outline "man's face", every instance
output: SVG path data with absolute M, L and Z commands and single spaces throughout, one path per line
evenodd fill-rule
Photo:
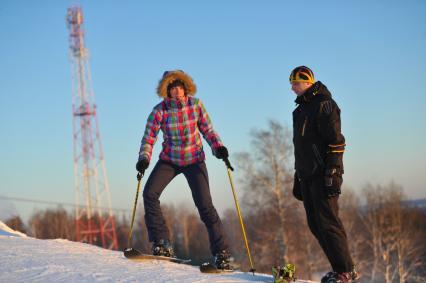
M 170 95 L 171 97 L 176 99 L 181 100 L 185 97 L 185 92 L 184 87 L 180 85 L 175 85 L 177 86 L 173 86 L 170 90 Z
M 311 83 L 303 82 L 294 82 L 291 84 L 292 86 L 291 88 L 296 95 L 299 96 L 303 95 L 307 89 L 309 89 L 312 84 Z

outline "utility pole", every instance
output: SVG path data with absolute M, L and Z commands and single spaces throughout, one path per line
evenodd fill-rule
M 76 240 L 110 249 L 118 249 L 114 215 L 111 208 L 111 198 L 98 123 L 94 93 L 92 88 L 90 67 L 88 59 L 88 51 L 85 44 L 82 7 L 69 7 L 67 13 L 67 25 L 69 32 L 69 50 L 72 69 L 72 92 L 73 104 L 72 108 L 73 122 L 74 171 L 75 189 L 75 200 Z M 107 206 L 106 210 L 101 207 Z

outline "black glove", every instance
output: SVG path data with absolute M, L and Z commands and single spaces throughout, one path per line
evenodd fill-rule
M 144 174 L 145 170 L 147 169 L 149 165 L 149 161 L 145 158 L 143 158 L 139 160 L 136 165 L 136 170 L 142 174 Z
M 341 192 L 341 187 L 343 180 L 342 175 L 338 168 L 331 168 L 325 170 L 324 181 L 325 193 L 328 198 L 330 198 L 338 196 Z
M 224 146 L 220 146 L 216 151 L 216 157 L 219 159 L 225 159 L 229 157 L 228 151 L 226 147 Z
M 297 176 L 297 174 L 295 171 L 294 178 L 293 191 L 293 195 L 297 200 L 302 201 L 303 201 L 303 199 L 301 191 L 300 182 Z

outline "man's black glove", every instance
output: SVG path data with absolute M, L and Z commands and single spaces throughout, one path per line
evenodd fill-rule
M 229 154 L 227 148 L 224 146 L 220 146 L 216 151 L 216 157 L 219 159 L 225 159 L 229 157 Z
M 338 168 L 331 168 L 325 170 L 324 181 L 325 193 L 328 198 L 330 198 L 338 196 L 341 192 L 341 187 L 343 180 L 342 175 Z
M 136 170 L 142 174 L 144 174 L 145 170 L 147 169 L 149 165 L 149 161 L 145 158 L 143 158 L 139 160 L 136 165 Z
M 294 175 L 293 191 L 293 195 L 297 200 L 302 201 L 303 201 L 303 196 L 302 196 L 300 180 L 299 180 L 296 171 Z

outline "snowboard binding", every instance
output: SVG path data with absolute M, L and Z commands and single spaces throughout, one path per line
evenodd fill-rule
M 337 272 L 329 272 L 321 279 L 321 283 L 355 283 L 359 281 L 359 276 L 355 269 L 355 267 L 352 271 L 348 272 L 339 273 Z
M 231 260 L 231 256 L 229 252 L 227 250 L 223 250 L 221 251 L 215 255 L 215 265 L 217 269 L 224 270 L 231 270 L 233 269 L 230 264 Z
M 174 251 L 172 246 L 170 242 L 162 239 L 154 243 L 152 247 L 152 254 L 156 256 L 175 257 Z

